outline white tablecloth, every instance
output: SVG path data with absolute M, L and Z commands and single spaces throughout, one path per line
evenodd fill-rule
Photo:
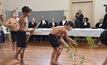
M 100 35 L 104 30 L 105 29 L 96 29 L 86 28 L 82 29 L 78 28 L 75 28 L 70 31 L 68 33 L 69 36 L 79 36 L 88 37 L 86 36 L 95 37 L 99 37 Z M 34 33 L 34 35 L 49 35 L 49 34 L 51 30 L 51 28 L 38 28 L 40 29 L 36 29 Z
M 75 28 L 70 31 L 68 33 L 69 36 L 79 36 L 88 37 L 86 36 L 95 37 L 99 37 L 100 35 L 104 30 L 105 29 L 96 29 L 86 28 L 82 29 L 78 28 Z M 35 30 L 34 35 L 49 35 L 49 34 L 52 29 L 50 28 L 39 28 Z M 3 28 L 4 33 L 7 34 L 11 34 L 5 30 L 7 28 Z

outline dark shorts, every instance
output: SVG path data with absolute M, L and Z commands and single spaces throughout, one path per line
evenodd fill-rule
M 101 34 L 99 38 L 101 42 L 102 43 L 107 46 L 107 30 L 104 30 Z
M 0 43 L 5 43 L 5 35 L 3 31 L 0 31 Z
M 53 48 L 56 48 L 60 46 L 60 42 L 58 38 L 54 35 L 53 34 L 49 34 L 49 39 L 48 39 L 50 43 Z
M 16 37 L 17 33 L 16 31 L 11 31 L 10 34 L 11 32 L 11 36 L 12 42 L 15 42 L 16 41 Z
M 26 32 L 20 31 L 18 31 L 17 34 L 17 47 L 26 48 L 27 46 L 26 39 L 27 35 L 26 37 Z

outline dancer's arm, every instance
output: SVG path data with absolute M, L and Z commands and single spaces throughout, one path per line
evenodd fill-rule
M 75 41 L 68 36 L 66 36 L 66 40 L 70 43 L 77 45 L 78 45 Z
M 11 21 L 10 20 L 12 19 L 8 19 L 4 24 L 6 27 L 10 27 L 11 25 Z
M 72 39 L 68 36 L 67 31 L 63 33 L 65 34 L 61 35 L 67 40 L 69 45 L 72 43 L 73 44 L 77 45 L 77 43 Z

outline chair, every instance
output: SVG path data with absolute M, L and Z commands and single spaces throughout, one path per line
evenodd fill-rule
M 5 35 L 3 31 L 0 31 L 0 57 L 3 57 L 4 55 L 3 46 L 4 48 L 5 39 Z

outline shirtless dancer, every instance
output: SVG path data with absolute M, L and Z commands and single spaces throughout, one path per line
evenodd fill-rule
M 19 56 L 20 61 L 20 65 L 25 65 L 24 60 L 24 53 L 27 46 L 26 37 L 26 32 L 28 32 L 32 33 L 34 30 L 35 29 L 30 30 L 27 28 L 26 27 L 26 17 L 30 16 L 31 10 L 28 6 L 24 6 L 22 9 L 22 13 L 23 13 L 21 17 L 19 19 L 19 29 L 17 33 L 17 43 L 18 51 L 16 55 L 16 58 L 17 60 L 19 55 L 20 57 Z
M 52 47 L 53 47 L 53 51 L 51 57 L 50 65 L 61 65 L 58 61 L 59 56 L 61 53 L 63 49 L 63 45 L 61 43 L 64 43 L 62 42 L 60 43 L 60 38 L 64 38 L 65 39 L 70 43 L 76 44 L 76 45 L 78 44 L 74 42 L 76 41 L 73 41 L 69 36 L 68 38 L 67 31 L 71 31 L 69 30 L 72 29 L 74 26 L 72 22 L 70 21 L 68 22 L 63 26 L 58 26 L 53 28 L 49 35 L 49 41 Z
M 16 34 L 19 28 L 18 19 L 17 21 L 18 16 L 13 14 L 12 13 L 12 18 L 9 18 L 4 25 L 8 28 L 10 29 L 11 36 L 12 42 L 12 50 L 16 50 L 17 52 L 16 43 Z

